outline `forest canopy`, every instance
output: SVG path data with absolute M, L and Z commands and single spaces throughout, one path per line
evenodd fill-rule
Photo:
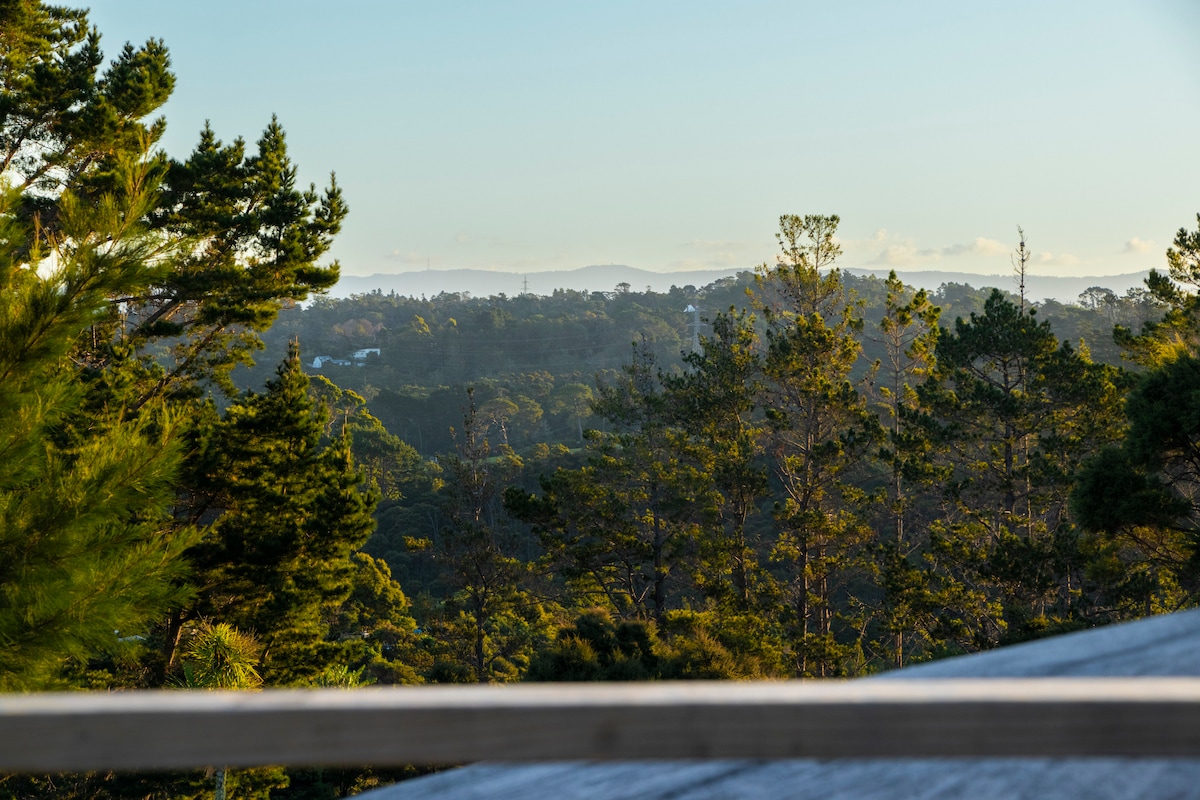
M 841 271 L 837 215 L 782 215 L 776 259 L 706 287 L 487 297 L 321 296 L 340 275 L 327 253 L 349 210 L 333 175 L 324 189 L 300 184 L 282 123 L 271 116 L 254 144 L 204 128 L 189 155 L 162 153 L 163 107 L 176 82 L 164 42 L 126 45 L 107 61 L 86 12 L 22 0 L 0 0 L 0 541 L 0 690 L 355 686 L 394 683 L 854 676 L 1196 604 L 1200 583 L 1200 416 L 1200 230 L 1181 229 L 1147 287 L 1121 297 L 1095 286 L 1075 304 L 1029 302 L 1019 282 L 1030 262 L 1023 232 L 1013 244 L 1018 276 L 1010 291 L 947 284 L 932 292 Z M 15 795 L 191 797 L 206 790 L 206 775 L 0 777 Z M 398 774 L 262 769 L 222 776 L 245 797 L 340 796 Z

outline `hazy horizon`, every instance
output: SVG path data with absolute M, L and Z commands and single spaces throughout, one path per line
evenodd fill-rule
M 342 274 L 357 277 L 372 277 L 378 275 L 401 275 L 432 272 L 477 271 L 519 276 L 525 274 L 564 273 L 603 267 L 626 268 L 660 275 L 685 274 L 696 272 L 719 272 L 723 273 L 752 272 L 761 264 L 773 261 L 739 266 L 709 267 L 683 267 L 671 269 L 654 269 L 627 263 L 591 263 L 572 266 L 542 267 L 534 269 L 520 269 L 501 266 L 429 266 L 398 269 L 368 273 L 348 272 L 343 268 Z M 987 277 L 1013 275 L 1013 267 L 1010 262 L 985 268 L 991 271 L 973 270 L 950 263 L 940 266 L 880 266 L 847 264 L 843 258 L 835 266 L 840 269 L 884 275 L 893 270 L 899 274 L 917 272 L 958 273 Z M 1118 277 L 1143 273 L 1155 268 L 1160 272 L 1166 272 L 1165 258 L 1161 264 L 1148 265 L 1143 268 L 1107 273 L 1084 273 L 1065 275 L 1043 269 L 1031 270 L 1030 274 L 1045 277 Z
M 467 268 L 522 273 L 620 262 L 651 271 L 745 268 L 774 259 L 777 218 L 786 213 L 840 214 L 844 267 L 928 269 L 1002 275 L 1023 225 L 1039 271 L 1064 275 L 1113 275 L 1160 267 L 1175 230 L 1195 224 L 1200 164 L 1194 157 L 1194 132 L 1200 125 L 1200 5 L 1186 0 L 1071 0 L 1053 5 L 1022 0 L 1000 6 L 935 0 L 918 4 L 747 3 L 463 4 L 284 2 L 164 4 L 141 0 L 99 0 L 90 5 L 109 58 L 128 40 L 165 39 L 178 77 L 163 147 L 177 157 L 190 152 L 206 119 L 225 142 L 241 135 L 252 145 L 275 112 L 284 126 L 301 181 L 324 185 L 335 170 L 352 212 L 333 249 L 347 275 Z
M 748 270 L 735 268 L 678 272 L 653 272 L 626 265 L 590 265 L 572 270 L 516 272 L 477 270 L 468 268 L 419 270 L 400 273 L 377 273 L 369 276 L 345 275 L 330 292 L 331 296 L 342 297 L 378 291 L 416 297 L 432 297 L 442 293 L 468 293 L 474 297 L 527 294 L 548 296 L 558 289 L 611 292 L 621 283 L 627 283 L 632 291 L 668 292 L 673 287 L 703 289 L 722 279 Z M 1146 271 L 1109 276 L 1056 276 L 1034 273 L 1027 274 L 1026 296 L 1035 303 L 1050 299 L 1065 303 L 1076 303 L 1082 291 L 1099 286 L 1123 296 L 1129 289 L 1143 287 Z M 1017 288 L 1014 273 L 979 275 L 947 270 L 901 270 L 894 270 L 907 285 L 935 292 L 944 283 L 966 284 L 975 288 L 1000 288 L 1013 293 Z M 849 273 L 860 275 L 869 274 L 883 279 L 889 271 L 846 268 Z

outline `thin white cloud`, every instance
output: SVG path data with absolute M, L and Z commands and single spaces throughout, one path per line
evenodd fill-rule
M 1142 239 L 1138 237 L 1133 237 L 1125 243 L 1124 252 L 1129 253 L 1147 253 L 1152 251 L 1155 246 L 1153 241 Z
M 847 252 L 855 252 L 859 251 L 876 252 L 882 247 L 886 247 L 889 239 L 888 229 L 880 228 L 868 237 L 861 239 L 847 239 L 835 235 L 833 240 Z
M 986 239 L 982 235 L 968 245 L 952 245 L 942 248 L 942 255 L 963 255 L 969 253 L 973 255 L 1007 255 L 1010 249 L 994 239 Z
M 996 240 L 983 237 L 978 237 L 971 242 L 964 244 L 956 244 L 935 248 L 919 248 L 910 240 L 899 241 L 885 246 L 871 263 L 889 266 L 906 267 L 925 262 L 936 262 L 942 259 L 968 255 L 984 257 L 993 257 L 1009 254 L 1009 248 Z M 886 239 L 886 231 L 881 229 L 871 239 L 875 240 Z
M 1075 266 L 1080 263 L 1080 259 L 1074 255 L 1067 253 L 1054 254 L 1047 252 L 1039 252 L 1036 256 L 1036 261 L 1041 264 L 1056 266 L 1067 267 Z
M 872 263 L 882 264 L 889 266 L 911 266 L 922 260 L 925 254 L 910 243 L 898 243 L 887 246 L 876 258 Z

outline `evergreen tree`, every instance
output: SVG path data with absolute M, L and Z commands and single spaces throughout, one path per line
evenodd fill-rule
M 863 327 L 855 305 L 846 295 L 840 273 L 833 265 L 841 250 L 833 239 L 839 220 L 836 216 L 781 216 L 778 238 L 783 251 L 775 267 L 761 266 L 755 298 L 766 322 L 765 382 L 764 405 L 770 429 L 767 446 L 773 471 L 785 498 L 776 505 L 777 539 L 770 555 L 780 572 L 781 618 L 791 640 L 795 674 L 825 676 L 842 673 L 854 647 L 836 634 L 837 592 L 843 590 L 860 548 L 871 533 L 856 501 L 851 474 L 876 439 L 878 426 L 849 377 L 862 350 L 856 334 Z
M 892 271 L 886 281 L 887 292 L 883 316 L 878 325 L 885 356 L 877 375 L 878 404 L 887 438 L 878 455 L 888 471 L 888 482 L 873 569 L 881 594 L 876 616 L 885 634 L 876 645 L 891 666 L 902 667 L 921 648 L 930 644 L 930 629 L 936 617 L 935 604 L 923 566 L 928 547 L 928 511 L 918 517 L 918 502 L 929 497 L 934 483 L 947 476 L 947 469 L 931 461 L 931 443 L 916 420 L 921 414 L 915 385 L 927 378 L 934 366 L 940 309 L 932 304 L 924 290 L 914 292 L 906 288 Z
M 703 593 L 734 614 L 745 614 L 757 606 L 764 579 L 758 559 L 758 547 L 749 523 L 768 492 L 767 477 L 762 460 L 763 423 L 757 412 L 762 390 L 761 355 L 753 316 L 731 310 L 713 319 L 711 336 L 701 337 L 701 350 L 685 356 L 686 369 L 682 374 L 664 377 L 664 411 L 691 438 L 690 451 L 697 462 L 696 478 L 710 487 L 701 494 L 716 503 L 715 512 L 697 537 L 700 560 L 698 582 Z
M 606 610 L 593 609 L 580 614 L 573 623 L 560 629 L 554 642 L 536 654 L 526 679 L 533 681 L 621 681 L 742 679 L 762 676 L 744 668 L 744 664 L 702 630 L 690 625 L 686 613 L 678 621 L 673 613 L 668 619 L 668 627 L 679 628 L 678 633 L 664 640 L 653 623 L 641 620 L 614 620 Z
M 354 461 L 363 472 L 366 480 L 380 492 L 381 499 L 396 502 L 403 498 L 405 488 L 422 477 L 425 465 L 416 450 L 386 429 L 382 422 L 367 410 L 365 399 L 354 391 L 344 389 L 318 374 L 312 379 L 311 388 L 315 401 L 324 408 L 325 422 L 325 436 L 330 438 L 349 437 Z
M 945 514 L 933 528 L 932 560 L 945 597 L 945 635 L 967 647 L 988 647 L 1004 639 L 1024 639 L 1046 628 L 1066 624 L 1083 614 L 1084 557 L 1066 503 L 1081 457 L 1117 436 L 1119 394 L 1114 369 L 1097 364 L 1055 337 L 1048 323 L 1037 321 L 1034 308 L 1022 308 L 994 291 L 981 314 L 958 320 L 953 331 L 942 329 L 937 343 L 935 372 L 919 390 L 929 432 L 942 444 L 941 457 L 954 470 L 944 492 Z
M 694 586 L 694 559 L 690 557 L 703 521 L 715 521 L 715 497 L 702 475 L 702 457 L 683 429 L 673 423 L 665 407 L 668 401 L 651 351 L 644 344 L 635 345 L 633 361 L 614 382 L 599 385 L 593 412 L 617 429 L 612 433 L 589 432 L 586 464 L 578 469 L 561 469 L 541 480 L 541 498 L 515 487 L 505 496 L 506 505 L 515 516 L 533 525 L 547 551 L 550 563 L 570 580 L 584 605 L 603 605 L 623 617 L 661 622 L 670 608 L 677 607 Z
M 693 660 L 679 676 L 703 674 L 746 677 L 765 674 L 782 675 L 789 671 L 783 664 L 784 639 L 778 615 L 778 588 L 768 568 L 770 541 L 767 520 L 758 512 L 771 498 L 766 453 L 769 430 L 760 408 L 764 397 L 763 354 L 753 315 L 731 309 L 712 320 L 712 335 L 700 337 L 701 349 L 686 356 L 683 373 L 663 376 L 664 409 L 670 422 L 684 434 L 698 498 L 704 498 L 694 542 L 693 581 L 701 599 L 689 601 L 690 609 L 672 612 L 660 632 L 668 637 L 674 649 L 690 652 L 701 661 L 708 660 L 709 668 Z
M 1097 535 L 1096 569 L 1107 573 L 1106 599 L 1123 615 L 1174 609 L 1183 604 L 1194 604 L 1200 595 L 1200 506 L 1195 502 L 1200 481 L 1200 416 L 1196 413 L 1200 392 L 1200 262 L 1200 214 L 1197 231 L 1180 230 L 1167 254 L 1168 275 L 1153 271 L 1147 281 L 1148 290 L 1166 309 L 1161 320 L 1145 325 L 1139 336 L 1118 327 L 1117 338 L 1147 370 L 1139 375 L 1126 403 L 1128 428 L 1120 444 L 1102 451 L 1088 462 L 1072 498 L 1072 507 L 1085 528 Z
M 78 551 L 94 561 L 87 570 L 78 559 L 51 573 L 34 571 L 35 557 L 9 593 L 16 605 L 33 597 L 56 598 L 45 610 L 65 623 L 84 615 L 99 628 L 131 634 L 150 616 L 186 596 L 179 553 L 191 538 L 185 519 L 168 515 L 177 488 L 178 432 L 205 413 L 191 402 L 213 383 L 226 387 L 228 366 L 246 359 L 256 343 L 252 334 L 268 325 L 279 307 L 336 281 L 336 269 L 316 266 L 346 210 L 334 183 L 323 196 L 298 189 L 281 128 L 273 121 L 252 157 L 240 158 L 239 143 L 226 149 L 206 130 L 198 155 L 180 164 L 152 152 L 166 123 L 149 117 L 167 100 L 175 82 L 163 42 L 125 47 L 107 67 L 86 13 L 28 0 L 0 3 L 0 183 L 7 187 L 0 216 L 14 234 L 5 236 L 0 290 L 4 293 L 5 412 L 23 420 L 8 429 L 12 492 L 50 492 L 55 483 L 72 495 L 55 504 L 39 500 L 46 539 L 67 546 L 69 527 L 93 526 L 92 538 L 107 537 L 110 546 Z M 94 635 L 86 648 L 67 636 L 52 645 L 60 625 L 44 619 L 37 635 L 52 651 L 99 652 L 110 644 Z M 123 559 L 130 574 L 140 569 L 145 592 L 127 592 L 109 570 Z M 31 522 L 33 505 L 11 504 L 12 521 L 4 532 L 21 543 L 17 530 Z M 98 586 L 86 604 L 69 584 L 90 571 Z M 17 452 L 47 456 L 42 468 L 15 458 Z
M 574 423 L 578 433 L 578 443 L 582 444 L 584 440 L 584 422 L 591 414 L 592 403 L 594 399 L 593 393 L 590 387 L 581 383 L 567 383 L 557 388 L 552 398 L 549 410 L 553 413 L 562 415 Z
M 143 163 L 146 187 L 161 184 L 162 191 L 145 193 L 151 204 L 138 212 L 159 233 L 157 259 L 164 268 L 154 282 L 109 293 L 112 314 L 93 320 L 93 336 L 75 356 L 96 369 L 119 368 L 127 373 L 124 402 L 138 406 L 165 394 L 195 396 L 210 383 L 232 392 L 228 372 L 262 346 L 256 334 L 269 326 L 282 306 L 334 285 L 338 266 L 318 267 L 348 210 L 334 179 L 323 193 L 297 186 L 296 168 L 288 156 L 283 128 L 273 119 L 258 142 L 257 153 L 248 156 L 240 139 L 225 147 L 206 126 L 195 152 L 185 162 L 173 161 L 153 150 L 167 126 L 163 118 L 148 118 L 168 100 L 175 82 L 166 45 L 156 39 L 136 48 L 128 44 L 104 70 L 99 32 L 88 24 L 87 11 L 51 6 L 32 0 L 11 0 L 0 9 L 0 173 L 21 199 L 7 211 L 36 226 L 38 242 L 49 246 L 64 239 L 62 204 L 69 198 L 88 204 L 124 191 L 131 160 Z
M 1115 333 L 1117 341 L 1134 361 L 1145 366 L 1152 367 L 1167 363 L 1183 355 L 1200 356 L 1200 249 L 1200 214 L 1197 214 L 1197 231 L 1180 228 L 1167 254 L 1168 269 L 1165 274 L 1152 269 L 1145 283 L 1150 297 L 1163 311 L 1161 319 L 1144 324 L 1142 331 L 1136 334 L 1127 328 L 1118 327 Z
M 343 643 L 343 661 L 325 669 L 346 672 L 353 665 L 358 665 L 359 680 L 364 683 L 397 684 L 420 683 L 419 672 L 431 666 L 430 657 L 419 649 L 416 634 L 416 623 L 412 616 L 412 604 L 392 575 L 387 563 L 358 551 L 351 556 L 355 570 L 350 594 L 334 612 L 330 625 L 329 639 Z
M 324 268 L 316 263 L 328 250 L 348 210 L 333 176 L 324 193 L 297 187 L 297 169 L 288 156 L 284 130 L 274 117 L 257 143 L 257 154 L 247 155 L 241 138 L 225 146 L 207 126 L 195 151 L 186 162 L 172 161 L 166 173 L 164 198 L 152 216 L 155 227 L 168 237 L 189 245 L 168 276 L 147 295 L 129 299 L 134 307 L 125 335 L 133 346 L 145 348 L 171 336 L 168 365 L 153 384 L 153 392 L 188 392 L 190 387 L 212 382 L 227 392 L 233 390 L 228 375 L 234 365 L 251 363 L 251 354 L 262 346 L 256 334 L 270 326 L 283 306 L 335 285 L 340 271 L 336 262 Z
M 152 618 L 181 597 L 175 585 L 184 567 L 179 555 L 190 542 L 192 533 L 175 525 L 167 512 L 179 466 L 178 422 L 158 405 L 149 405 L 133 416 L 118 409 L 88 409 L 85 374 L 69 356 L 79 337 L 104 314 L 109 294 L 141 290 L 159 275 L 151 265 L 152 244 L 136 221 L 152 195 L 135 187 L 144 176 L 144 165 L 126 163 L 125 192 L 85 201 L 68 192 L 58 197 L 58 239 L 44 259 L 36 230 L 15 210 L 22 200 L 15 191 L 0 197 L 0 416 L 0 640 L 0 690 L 49 688 L 62 679 L 64 665 L 122 648 L 121 640 L 144 634 Z
M 616 623 L 606 611 L 594 610 L 582 614 L 570 625 L 560 629 L 553 644 L 539 651 L 532 663 L 526 679 L 532 681 L 638 681 L 662 678 L 664 663 L 660 645 L 652 627 L 640 620 L 624 620 Z
M 1094 571 L 1103 584 L 1102 600 L 1118 618 L 1145 615 L 1193 604 L 1200 595 L 1198 510 L 1195 488 L 1200 481 L 1200 460 L 1197 456 L 1200 426 L 1197 422 L 1196 403 L 1200 395 L 1200 360 L 1183 354 L 1142 376 L 1126 402 L 1129 428 L 1121 445 L 1106 448 L 1086 462 L 1071 498 L 1071 506 L 1081 525 L 1095 536 Z
M 529 590 L 529 565 L 515 554 L 516 542 L 501 505 L 501 493 L 521 463 L 510 453 L 495 459 L 475 404 L 470 390 L 462 430 L 455 431 L 456 453 L 445 459 L 445 484 L 441 509 L 445 522 L 432 546 L 448 591 L 437 619 L 431 621 L 447 649 L 451 661 L 435 668 L 435 677 L 443 681 L 458 671 L 453 668 L 465 666 L 473 682 L 513 681 L 522 676 L 534 651 L 550 634 L 544 609 Z
M 191 554 L 203 590 L 193 612 L 252 631 L 263 647 L 262 676 L 271 684 L 297 683 L 315 675 L 338 658 L 338 647 L 328 640 L 330 614 L 350 595 L 355 569 L 352 554 L 360 548 L 375 527 L 371 515 L 378 495 L 362 487 L 363 477 L 353 463 L 345 436 L 323 443 L 324 409 L 315 403 L 295 349 L 262 394 L 249 393 L 232 405 L 204 438 L 191 480 L 207 503 L 193 512 L 201 516 L 220 514 Z
M 91 201 L 119 189 L 122 162 L 131 154 L 148 154 L 166 128 L 161 118 L 146 122 L 146 118 L 167 101 L 175 82 L 164 43 L 152 39 L 138 49 L 128 44 L 103 73 L 98 72 L 103 61 L 99 32 L 88 24 L 87 11 L 47 5 L 35 0 L 10 0 L 0 5 L 0 173 L 21 196 L 21 203 L 7 211 L 28 221 L 38 217 L 46 241 L 59 238 L 59 204 L 68 188 L 72 197 Z
M 887 355 L 876 375 L 881 415 L 889 437 L 880 455 L 889 465 L 888 508 L 888 537 L 902 547 L 908 538 L 905 522 L 913 504 L 908 488 L 909 480 L 927 464 L 926 444 L 911 421 L 920 409 L 915 386 L 930 374 L 934 367 L 940 309 L 932 304 L 924 290 L 913 292 L 903 285 L 892 271 L 886 281 L 887 293 L 883 317 L 877 326 Z

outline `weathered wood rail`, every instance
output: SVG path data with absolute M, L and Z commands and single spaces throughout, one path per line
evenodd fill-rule
M 943 679 L 908 681 L 597 684 L 555 684 L 500 686 L 442 686 L 312 691 L 63 693 L 0 696 L 0 771 L 156 770 L 207 766 L 400 764 L 493 761 L 842 758 L 979 756 L 996 757 L 1200 757 L 1200 678 L 1041 678 L 1033 679 Z

